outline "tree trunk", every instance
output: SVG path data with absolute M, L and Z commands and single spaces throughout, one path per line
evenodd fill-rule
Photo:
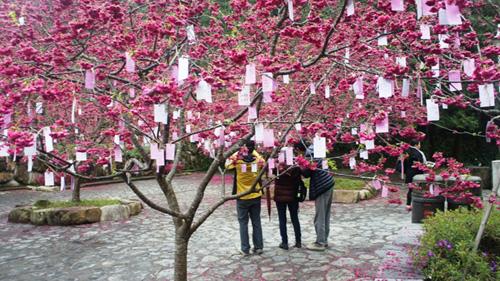
M 187 260 L 188 248 L 189 236 L 184 233 L 178 233 L 181 231 L 177 230 L 175 240 L 175 250 L 174 273 L 174 281 L 187 281 Z
M 80 202 L 80 179 L 78 177 L 74 177 L 74 189 L 72 191 L 72 201 L 75 202 Z

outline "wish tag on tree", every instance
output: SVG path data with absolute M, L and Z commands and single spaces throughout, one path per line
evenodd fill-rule
M 61 178 L 60 176 L 60 190 L 61 192 L 65 190 L 66 189 L 65 178 L 63 175 Z
M 288 15 L 289 19 L 289 20 L 293 22 L 294 20 L 294 13 L 293 0 L 287 0 Z
M 123 161 L 122 156 L 122 152 L 119 146 L 115 146 L 114 150 L 114 154 L 115 162 L 119 162 L 119 163 Z
M 258 118 L 257 111 L 256 107 L 254 106 L 249 106 L 248 109 L 248 119 L 256 119 Z
M 256 65 L 253 63 L 249 63 L 251 64 L 246 65 L 245 78 L 245 84 L 248 85 L 255 84 L 256 82 Z
M 293 148 L 291 147 L 286 147 L 285 150 L 286 161 L 286 165 L 293 165 Z
M 409 96 L 410 88 L 410 80 L 408 79 L 403 79 L 402 88 L 401 93 L 402 97 L 407 97 Z
M 354 15 L 355 11 L 354 0 L 347 0 L 347 6 L 346 8 L 347 16 L 351 16 Z
M 166 160 L 171 160 L 172 162 L 175 158 L 175 144 L 169 143 L 167 144 L 166 145 Z
M 247 172 L 247 165 L 245 164 L 241 164 L 241 172 L 243 173 Z
M 475 60 L 473 59 L 467 59 L 463 61 L 463 68 L 464 72 L 468 77 L 472 77 L 474 73 L 475 69 Z
M 189 76 L 189 58 L 185 56 L 181 56 L 178 60 L 178 72 L 177 79 L 180 81 L 187 79 Z
M 450 70 L 448 74 L 448 79 L 450 83 L 449 90 L 453 92 L 454 91 L 461 91 L 462 89 L 461 78 L 460 71 L 458 70 Z
M 289 75 L 283 75 L 283 83 L 285 84 L 289 84 L 290 82 L 290 80 Z
M 196 41 L 196 36 L 195 32 L 194 27 L 193 25 L 190 25 L 186 27 L 186 31 L 187 37 L 189 43 L 192 44 Z
M 391 0 L 391 7 L 392 11 L 404 11 L 404 4 L 403 0 Z
M 263 143 L 264 147 L 274 147 L 274 133 L 273 129 L 264 129 L 264 136 Z
M 165 124 L 167 124 L 168 118 L 168 116 L 166 110 L 166 105 L 164 104 L 154 104 L 154 122 Z
M 274 169 L 275 167 L 275 159 L 273 158 L 269 158 L 268 161 L 268 169 Z
M 76 161 L 86 161 L 87 159 L 87 153 L 85 152 L 81 152 L 77 151 L 76 154 Z
M 325 137 L 315 136 L 313 140 L 313 152 L 314 158 L 326 158 L 326 139 Z
M 127 72 L 131 73 L 135 72 L 135 62 L 132 58 L 129 52 L 125 52 L 125 58 L 126 62 L 125 64 L 125 68 Z
M 389 131 L 389 123 L 388 116 L 384 116 L 386 117 L 382 120 L 377 122 L 376 125 L 376 133 L 388 133 Z
M 430 40 L 431 38 L 430 26 L 426 24 L 421 24 L 420 26 L 420 30 L 421 34 L 422 34 L 420 38 L 423 40 Z
M 462 24 L 461 13 L 460 13 L 458 5 L 457 6 L 455 2 L 448 1 L 444 1 L 445 5 L 445 9 L 446 21 L 448 25 L 460 25 Z
M 351 170 L 354 170 L 356 166 L 356 161 L 355 157 L 350 157 L 349 160 L 349 166 Z
M 265 92 L 273 92 L 273 74 L 269 72 L 265 72 L 267 73 L 262 74 L 262 91 Z
M 44 174 L 44 185 L 47 186 L 53 186 L 55 185 L 54 178 L 54 173 L 48 170 L 46 170 Z
M 439 121 L 440 117 L 439 112 L 439 105 L 436 103 L 431 99 L 426 99 L 427 118 L 427 121 Z
M 322 162 L 322 169 L 324 170 L 328 170 L 329 166 L 328 168 L 328 161 L 327 159 L 323 159 Z
M 94 89 L 95 85 L 95 74 L 93 70 L 86 70 L 85 73 L 85 88 L 90 90 Z
M 381 196 L 384 198 L 387 198 L 388 196 L 388 189 L 386 185 L 383 185 L 382 190 Z

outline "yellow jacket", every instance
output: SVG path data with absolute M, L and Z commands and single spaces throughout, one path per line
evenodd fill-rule
M 252 154 L 256 159 L 252 162 L 246 162 L 240 159 L 234 161 L 238 156 L 238 151 L 234 154 L 228 159 L 226 161 L 225 165 L 227 169 L 236 169 L 235 173 L 236 181 L 236 190 L 237 194 L 242 193 L 250 189 L 253 183 L 256 178 L 259 171 L 262 167 L 264 160 L 260 154 L 254 150 Z M 254 192 L 241 197 L 239 199 L 245 200 L 257 198 L 261 196 L 261 187 L 259 183 L 257 183 L 256 188 L 257 192 Z M 257 172 L 252 172 L 252 164 L 257 164 Z M 246 166 L 246 171 L 242 173 L 242 166 Z

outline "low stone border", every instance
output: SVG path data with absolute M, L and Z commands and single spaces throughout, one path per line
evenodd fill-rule
M 63 226 L 85 224 L 90 223 L 94 223 L 102 221 L 116 221 L 128 219 L 130 217 L 139 214 L 143 208 L 142 203 L 138 200 L 133 199 L 129 200 L 124 199 L 120 199 L 121 204 L 102 206 L 104 207 L 71 207 L 61 208 L 35 209 L 31 206 L 18 206 L 11 211 L 8 216 L 8 222 L 15 223 L 30 223 L 36 225 L 59 225 Z
M 372 187 L 370 185 L 366 185 L 362 190 L 340 190 L 334 189 L 333 200 L 334 203 L 356 203 L 360 201 L 361 200 L 367 200 L 373 198 L 376 194 L 376 190 Z

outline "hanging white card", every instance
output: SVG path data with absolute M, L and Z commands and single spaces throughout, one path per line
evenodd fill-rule
M 7 157 L 9 156 L 8 149 L 9 149 L 8 145 L 3 142 L 0 142 L 0 157 Z
M 211 86 L 204 80 L 200 80 L 197 86 L 195 91 L 196 93 L 196 99 L 199 101 L 204 100 L 209 103 L 212 103 L 212 99 Z
M 291 147 L 286 147 L 285 150 L 286 165 L 293 165 L 293 148 Z
M 445 34 L 439 34 L 438 36 L 440 48 L 443 49 L 449 48 L 449 44 L 445 42 L 449 37 L 449 35 Z
M 463 61 L 463 68 L 464 72 L 468 77 L 472 77 L 475 70 L 475 60 L 473 59 L 467 59 Z
M 360 158 L 365 159 L 365 160 L 369 159 L 369 155 L 367 150 L 360 150 Z
M 187 79 L 189 76 L 189 58 L 184 56 L 182 56 L 178 58 L 178 74 L 177 79 L 180 81 Z
M 426 99 L 427 118 L 427 121 L 439 121 L 440 117 L 439 112 L 439 105 L 436 103 L 431 99 Z
M 86 161 L 87 159 L 87 153 L 85 152 L 78 152 L 77 150 L 76 155 L 76 161 Z
M 154 122 L 165 124 L 167 124 L 168 118 L 168 116 L 166 110 L 166 105 L 164 104 L 154 104 Z
M 195 42 L 196 40 L 196 36 L 195 32 L 194 27 L 193 25 L 190 25 L 186 27 L 187 38 L 189 43 L 191 44 Z
M 47 170 L 44 174 L 44 185 L 47 186 L 54 186 L 54 173 Z
M 35 107 L 35 113 L 38 114 L 43 114 L 43 103 L 41 102 L 36 102 Z
M 262 74 L 262 91 L 265 92 L 273 92 L 273 74 L 269 72 L 267 72 Z
M 430 40 L 431 38 L 430 26 L 426 24 L 421 24 L 420 26 L 420 30 L 421 34 L 422 34 L 420 38 L 424 40 Z
M 350 169 L 354 170 L 356 166 L 356 161 L 355 157 L 350 157 L 349 160 L 349 165 Z
M 326 99 L 330 98 L 330 87 L 331 86 L 327 85 L 325 87 L 325 98 L 328 98 Z
M 403 79 L 402 88 L 402 97 L 407 97 L 409 96 L 410 86 L 410 80 L 408 79 Z
M 407 65 L 406 61 L 406 57 L 396 57 L 396 62 L 399 66 L 404 67 L 408 66 Z
M 249 106 L 250 104 L 250 86 L 248 85 L 244 85 L 242 89 L 238 94 L 238 105 L 243 106 Z
M 263 123 L 257 123 L 255 126 L 255 141 L 258 143 L 262 143 L 264 140 L 264 127 Z
M 73 98 L 72 104 L 71 115 L 71 123 L 74 124 L 76 119 L 75 116 L 77 104 L 76 98 Z
M 388 45 L 388 42 L 387 35 L 382 35 L 378 37 L 377 42 L 378 46 L 384 46 Z
M 387 98 L 392 96 L 393 94 L 393 81 L 389 79 L 387 79 L 383 77 L 378 77 L 377 84 L 379 95 L 380 98 Z
M 60 191 L 64 191 L 66 188 L 65 179 L 64 175 L 63 177 L 60 177 Z
M 353 90 L 356 99 L 364 99 L 364 91 L 363 78 L 362 76 L 357 78 L 353 84 Z
M 325 158 L 326 156 L 326 138 L 324 137 L 315 136 L 313 142 L 313 150 L 314 158 Z
M 45 150 L 46 152 L 50 152 L 54 150 L 53 143 L 53 139 L 50 134 L 51 134 L 51 132 L 50 127 L 45 127 L 43 128 L 43 132 L 45 143 Z
M 294 19 L 294 15 L 293 0 L 287 0 L 288 12 L 288 16 L 291 22 L 292 21 L 293 23 Z
M 478 85 L 480 102 L 480 107 L 490 107 L 495 106 L 495 102 L 494 89 L 493 84 L 487 84 L 483 85 Z
M 346 9 L 347 11 L 347 16 L 349 16 L 354 15 L 355 11 L 354 0 L 347 0 L 347 5 Z

